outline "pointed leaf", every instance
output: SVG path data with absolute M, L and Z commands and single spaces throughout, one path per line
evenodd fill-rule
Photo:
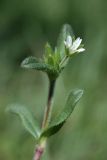
M 15 104 L 12 105 L 8 107 L 7 108 L 6 110 L 12 113 L 17 114 L 20 118 L 26 130 L 30 133 L 36 138 L 39 137 L 40 133 L 40 129 L 38 124 L 32 113 L 25 107 L 21 105 Z
M 65 53 L 65 47 L 64 42 L 69 34 L 70 35 L 73 37 L 74 37 L 73 31 L 70 25 L 68 24 L 64 24 L 66 25 L 63 25 L 62 29 L 59 35 L 59 37 L 57 43 L 57 48 L 59 53 L 60 53 L 62 59 L 64 57 Z
M 45 56 L 47 57 L 51 54 L 53 54 L 53 51 L 51 45 L 47 42 L 45 46 Z
M 54 57 L 54 53 L 50 44 L 48 43 L 46 43 L 45 48 L 45 52 L 44 59 L 45 63 L 50 65 L 53 66 L 55 65 L 54 61 L 55 61 Z
M 50 124 L 49 127 L 42 132 L 41 137 L 48 137 L 58 132 L 60 129 L 64 124 L 69 117 L 73 111 L 75 107 L 75 106 L 82 96 L 83 94 L 83 90 L 73 90 L 75 91 L 71 91 L 67 99 L 67 101 L 65 107 L 62 112 L 58 115 L 56 117 Z
M 47 64 L 45 64 L 45 63 L 40 61 L 34 57 L 29 57 L 25 59 L 21 64 L 21 65 L 23 68 L 34 69 L 43 71 L 48 72 L 52 72 L 53 71 L 53 67 Z

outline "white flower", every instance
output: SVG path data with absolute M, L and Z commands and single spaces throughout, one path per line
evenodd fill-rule
M 85 49 L 81 47 L 80 47 L 82 40 L 83 39 L 77 38 L 73 43 L 73 40 L 71 36 L 69 35 L 68 35 L 66 40 L 64 42 L 66 48 L 69 49 L 70 54 L 73 54 L 77 52 L 78 53 L 85 51 Z

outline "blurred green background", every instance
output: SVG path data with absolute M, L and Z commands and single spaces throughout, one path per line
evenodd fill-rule
M 48 89 L 48 77 L 43 73 L 35 71 L 27 71 L 20 68 L 20 64 L 23 59 L 28 56 L 33 55 L 41 58 L 44 51 L 44 45 L 48 40 L 54 48 L 57 37 L 61 28 L 64 23 L 69 23 L 72 27 L 77 38 L 79 35 L 85 44 L 86 52 L 78 55 L 72 59 L 57 81 L 55 92 L 55 101 L 54 105 L 53 116 L 62 109 L 67 93 L 73 88 L 80 88 L 84 89 L 84 96 L 74 111 L 71 117 L 61 131 L 50 139 L 48 142 L 48 148 L 45 154 L 45 159 L 48 160 L 105 160 L 107 159 L 107 85 L 107 0 L 25 0 L 0 0 L 0 160 L 31 160 L 32 158 L 35 146 L 35 141 L 23 128 L 18 119 L 11 115 L 6 114 L 5 111 L 6 106 L 12 103 L 17 102 L 25 105 L 31 108 L 40 122 L 41 124 L 44 108 L 46 104 Z

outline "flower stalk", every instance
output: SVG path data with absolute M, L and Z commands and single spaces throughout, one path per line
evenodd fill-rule
M 66 54 L 60 63 L 59 66 L 61 68 L 65 67 L 63 66 L 66 65 L 66 64 L 69 59 L 69 58 Z

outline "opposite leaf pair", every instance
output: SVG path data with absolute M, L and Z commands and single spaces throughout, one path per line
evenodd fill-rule
M 36 140 L 38 140 L 44 137 L 49 137 L 58 132 L 60 129 L 64 124 L 69 117 L 73 111 L 75 106 L 82 96 L 83 95 L 83 91 L 81 90 L 74 90 L 69 93 L 71 94 L 69 94 L 64 108 L 59 115 L 56 115 L 56 116 L 50 123 L 48 127 L 43 130 L 41 130 L 39 124 L 32 113 L 25 107 L 21 105 L 15 104 L 14 104 L 7 108 L 7 112 L 8 111 L 12 113 L 16 114 L 20 117 L 23 124 L 25 128 L 31 135 L 35 137 Z

